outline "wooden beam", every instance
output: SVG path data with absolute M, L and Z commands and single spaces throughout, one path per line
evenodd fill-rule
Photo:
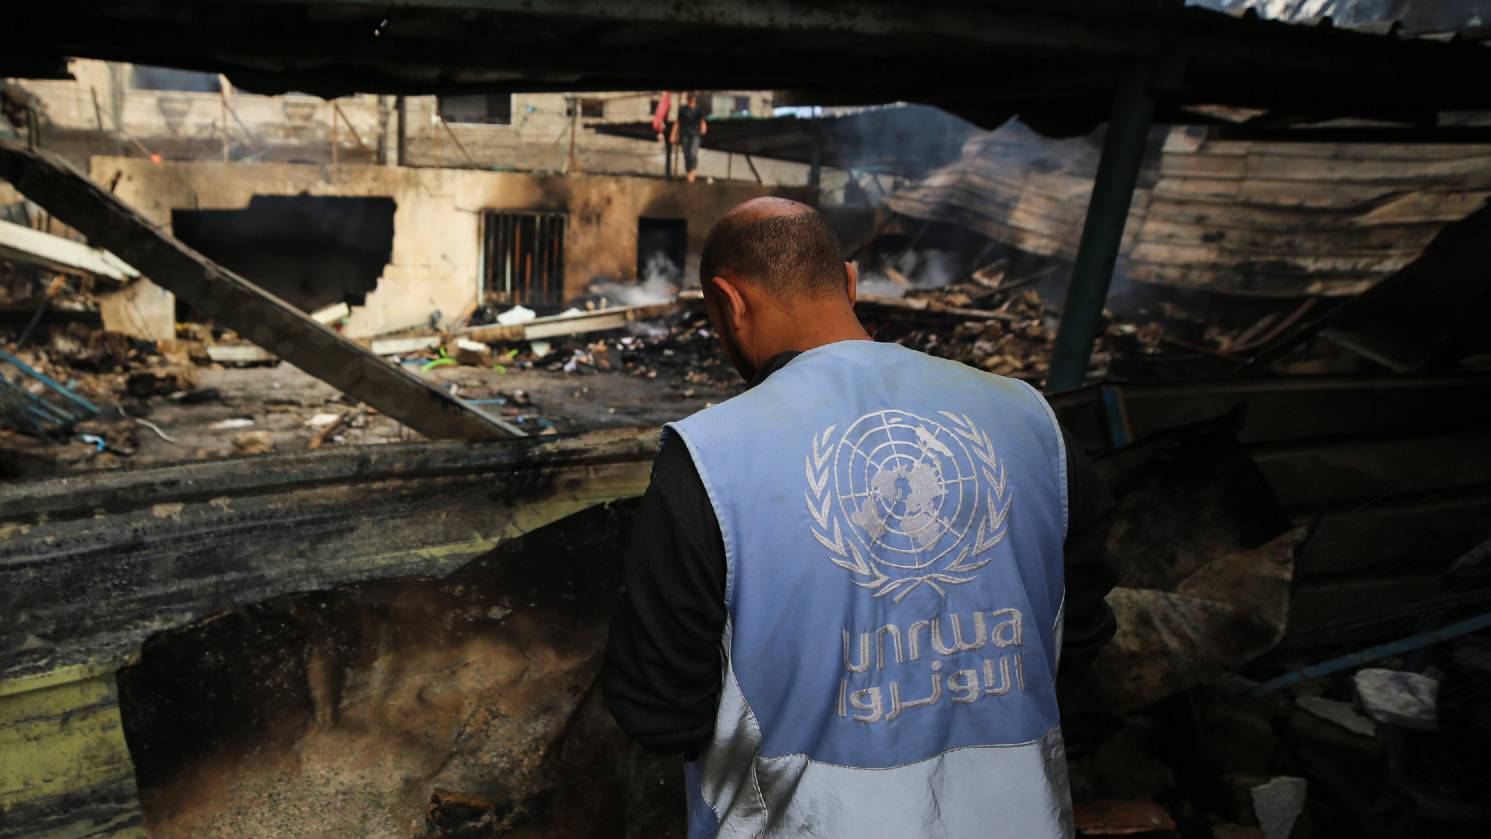
M 83 234 L 95 245 L 115 254 L 219 324 L 233 329 L 246 339 L 431 438 L 484 439 L 524 435 L 514 426 L 486 415 L 311 319 L 284 301 L 203 256 L 160 229 L 57 156 L 10 142 L 0 142 L 0 178 L 9 181 L 22 193 Z
M 120 282 L 129 282 L 140 275 L 133 268 L 109 253 L 79 242 L 10 222 L 0 221 L 0 256 L 40 265 L 55 270 L 74 273 L 82 272 Z
M 506 326 L 498 324 L 482 325 L 468 328 L 459 333 L 459 337 L 487 343 L 510 341 L 535 340 L 623 328 L 630 321 L 665 317 L 680 308 L 678 302 L 667 303 L 602 309 L 575 315 L 560 315 L 535 319 L 524 323 Z
M 1283 143 L 1451 144 L 1491 144 L 1491 127 L 1475 125 L 1457 126 L 1367 125 L 1333 125 L 1300 127 L 1254 126 L 1242 125 L 1214 125 L 1209 130 L 1209 136 L 1215 140 L 1255 141 Z

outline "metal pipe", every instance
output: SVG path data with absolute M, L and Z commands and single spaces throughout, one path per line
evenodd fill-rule
M 1155 105 L 1149 85 L 1150 67 L 1144 62 L 1129 67 L 1120 77 L 1104 139 L 1103 149 L 1069 285 L 1046 386 L 1049 391 L 1069 390 L 1083 385 L 1147 142 Z
M 1290 686 L 1315 678 L 1430 646 L 1467 634 L 1491 627 L 1491 613 L 1486 613 L 1430 631 L 1417 634 L 1392 642 L 1377 645 L 1352 653 L 1302 668 L 1265 682 L 1252 689 L 1249 694 L 1256 697 L 1264 696 Z

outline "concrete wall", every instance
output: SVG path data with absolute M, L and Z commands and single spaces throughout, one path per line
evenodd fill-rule
M 105 184 L 120 176 L 114 192 L 152 221 L 169 229 L 172 209 L 240 209 L 255 195 L 388 196 L 396 201 L 392 258 L 363 306 L 355 308 L 346 332 L 357 338 L 425 324 L 436 311 L 444 319 L 454 319 L 479 297 L 480 217 L 484 211 L 542 210 L 566 213 L 565 296 L 579 295 L 593 278 L 629 280 L 635 278 L 638 217 L 684 218 L 688 224 L 686 274 L 694 274 L 705 234 L 714 221 L 733 205 L 757 195 L 776 194 L 807 200 L 806 190 L 737 183 L 693 184 L 649 178 L 587 175 L 565 176 L 507 172 L 360 165 L 230 164 L 209 161 L 152 163 L 144 158 L 93 157 L 90 175 Z
M 375 162 L 381 143 L 387 160 L 396 160 L 397 128 L 395 96 L 357 95 L 330 101 L 307 95 L 262 96 L 235 91 L 227 93 L 146 90 L 132 85 L 133 65 L 75 58 L 69 65 L 75 80 L 28 80 L 21 84 L 43 104 L 44 144 L 79 161 L 93 155 L 158 155 L 167 160 L 224 159 L 242 160 L 317 163 L 339 162 Z M 549 172 L 568 171 L 572 118 L 567 114 L 569 94 L 512 94 L 510 125 L 439 121 L 436 96 L 409 97 L 406 102 L 407 165 Z M 655 93 L 587 93 L 572 96 L 597 101 L 604 113 L 600 118 L 580 117 L 575 146 L 578 170 L 588 173 L 663 175 L 666 167 L 662 143 L 601 135 L 584 127 L 589 122 L 649 120 Z M 707 178 L 756 181 L 743 157 L 705 150 L 701 153 L 700 174 Z M 805 185 L 808 177 L 807 165 L 757 158 L 755 167 L 766 185 Z M 729 113 L 737 97 L 747 98 L 752 115 L 771 114 L 771 94 L 759 92 L 724 92 L 704 97 L 700 104 L 720 114 Z
M 473 164 L 515 170 L 568 172 L 571 125 L 564 94 L 521 94 L 513 96 L 512 125 L 496 125 L 437 122 L 435 97 L 412 97 L 407 100 L 409 164 L 415 165 L 469 166 Z M 605 119 L 580 118 L 575 153 L 580 172 L 665 175 L 665 146 L 660 142 L 601 135 L 584 127 L 591 122 L 647 121 L 652 117 L 650 96 L 626 93 L 590 96 L 604 102 Z M 700 175 L 707 178 L 756 181 L 743 157 L 704 149 L 700 156 Z M 762 158 L 753 160 L 764 184 L 805 185 L 808 179 L 808 165 Z M 748 94 L 757 115 L 770 115 L 769 94 Z M 676 159 L 676 172 L 682 174 L 682 155 Z M 724 107 L 730 96 L 713 96 Z M 672 106 L 676 115 L 677 95 Z

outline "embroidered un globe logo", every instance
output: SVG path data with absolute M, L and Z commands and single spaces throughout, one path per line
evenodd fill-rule
M 863 417 L 847 429 L 836 447 L 834 462 L 835 493 L 841 513 L 854 526 L 849 531 L 874 558 L 891 567 L 918 569 L 933 565 L 955 547 L 968 533 L 979 489 L 971 455 L 960 440 L 938 423 L 898 410 L 886 410 Z
M 973 573 L 994 558 L 989 552 L 1004 538 L 1011 501 L 1004 470 L 988 437 L 968 417 L 939 411 L 940 421 L 893 408 L 864 415 L 835 437 L 836 426 L 831 426 L 814 438 L 806 463 L 808 490 L 804 496 L 813 521 L 812 536 L 830 552 L 829 560 L 854 574 L 856 583 L 879 597 L 894 594 L 897 602 L 922 584 L 943 595 L 947 586 L 970 582 Z

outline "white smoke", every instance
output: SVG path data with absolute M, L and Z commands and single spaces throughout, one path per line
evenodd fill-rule
M 960 259 L 953 252 L 936 249 L 929 249 L 920 251 L 907 251 L 898 256 L 889 267 L 905 282 L 893 279 L 891 270 L 867 271 L 861 274 L 858 293 L 871 296 L 900 298 L 910 289 L 922 290 L 940 288 L 959 278 Z
M 898 298 L 904 295 L 907 288 L 890 280 L 882 274 L 862 274 L 859 280 L 857 288 L 858 294 L 871 297 L 892 298 Z
M 678 292 L 682 270 L 666 256 L 660 253 L 654 253 L 647 260 L 642 275 L 636 283 L 623 283 L 612 281 L 595 281 L 590 284 L 590 293 L 603 296 L 615 304 L 623 306 L 636 306 L 666 303 L 674 300 Z
M 650 284 L 658 282 L 668 283 L 676 288 L 682 276 L 682 269 L 664 254 L 660 252 L 654 252 L 648 258 L 641 277 L 639 278 L 644 286 Z

